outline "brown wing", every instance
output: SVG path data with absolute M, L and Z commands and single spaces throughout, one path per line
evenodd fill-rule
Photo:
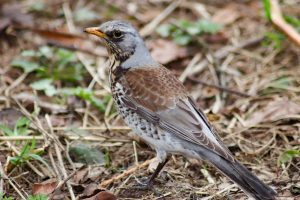
M 211 127 L 202 112 L 197 109 L 182 84 L 169 70 L 164 67 L 146 67 L 148 68 L 129 69 L 119 80 L 122 85 L 126 85 L 126 95 L 122 100 L 125 104 L 139 114 L 157 125 L 164 130 L 175 135 L 180 138 L 195 144 L 201 145 L 213 151 L 226 159 L 234 161 L 234 159 L 227 149 L 218 138 L 211 128 Z

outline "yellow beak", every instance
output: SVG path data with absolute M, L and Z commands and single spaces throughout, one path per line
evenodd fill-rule
M 100 30 L 99 27 L 89 27 L 91 28 L 86 28 L 84 31 L 84 32 L 95 35 L 101 38 L 105 38 L 108 36 Z

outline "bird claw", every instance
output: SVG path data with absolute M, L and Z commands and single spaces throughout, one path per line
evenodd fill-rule
M 153 188 L 153 182 L 148 180 L 149 179 L 145 180 L 140 180 L 136 178 L 137 185 L 136 183 L 133 187 L 134 188 L 140 190 L 152 190 Z

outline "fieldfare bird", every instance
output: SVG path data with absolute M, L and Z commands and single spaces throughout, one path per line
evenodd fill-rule
M 184 156 L 208 161 L 239 186 L 247 195 L 260 200 L 268 200 L 275 199 L 276 192 L 261 181 L 234 158 L 230 151 L 225 146 L 203 113 L 198 107 L 181 82 L 166 68 L 154 60 L 151 56 L 141 37 L 134 27 L 126 22 L 114 20 L 104 23 L 98 27 L 86 28 L 85 32 L 95 35 L 101 38 L 108 50 L 110 62 L 109 79 L 110 81 L 112 94 L 120 114 L 128 126 L 143 140 L 156 151 L 159 163 L 156 170 L 148 181 L 148 185 L 152 185 L 154 179 L 167 162 L 168 155 L 173 154 L 179 154 Z

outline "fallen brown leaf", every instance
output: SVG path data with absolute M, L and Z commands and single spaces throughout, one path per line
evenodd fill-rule
M 95 181 L 105 172 L 105 168 L 102 166 L 91 166 L 83 168 L 78 171 L 77 171 L 72 180 L 73 183 L 78 184 L 82 184 L 87 182 L 88 180 Z
M 98 193 L 94 196 L 89 198 L 83 199 L 86 200 L 117 200 L 117 197 L 113 194 L 109 192 L 105 191 L 102 191 Z
M 300 113 L 300 104 L 298 104 L 286 98 L 281 98 L 274 101 L 270 101 L 266 106 L 261 109 L 260 109 L 253 113 L 253 115 L 248 118 L 245 122 L 245 126 L 249 126 L 258 124 L 262 122 L 269 122 L 278 120 L 290 115 L 292 115 Z
M 89 170 L 88 168 L 84 168 L 80 170 L 76 172 L 76 173 L 73 178 L 73 182 L 76 183 L 82 183 L 86 181 Z
M 88 176 L 87 174 L 87 178 L 93 181 L 96 181 L 101 175 L 102 174 L 105 172 L 105 168 L 102 166 L 93 166 L 89 171 Z
M 218 10 L 212 18 L 212 21 L 218 23 L 225 25 L 227 25 L 231 24 L 237 20 L 240 16 L 240 12 L 239 5 L 237 4 L 232 3 L 223 8 Z
M 152 49 L 151 54 L 155 60 L 162 64 L 166 64 L 172 61 L 174 61 L 178 59 L 187 57 L 189 55 L 188 51 L 186 47 L 180 47 L 171 41 L 160 39 L 158 39 L 151 43 L 150 43 L 149 47 Z
M 95 200 L 117 200 L 117 197 L 113 194 L 109 192 L 105 191 L 103 191 L 97 194 Z
M 99 189 L 97 185 L 98 184 L 92 183 L 88 185 L 87 185 L 84 190 L 81 196 L 83 198 L 87 198 L 96 196 L 98 193 L 102 191 L 102 190 Z
M 45 30 L 36 28 L 26 27 L 26 29 L 27 29 L 36 33 L 48 40 L 48 42 L 53 43 L 60 43 L 63 45 L 70 45 L 70 46 L 78 44 L 80 41 L 81 40 L 85 38 L 83 36 L 74 34 L 61 32 L 54 30 Z M 21 27 L 23 28 L 25 29 L 25 27 Z
M 224 43 L 228 41 L 228 39 L 224 33 L 220 32 L 212 35 L 206 35 L 204 38 L 207 43 L 212 43 L 210 44 L 219 43 Z
M 51 180 L 44 181 L 46 182 L 39 183 L 35 183 L 32 188 L 32 194 L 35 195 L 42 194 L 47 195 L 52 193 L 55 189 L 58 184 L 57 180 L 49 179 Z
M 74 50 L 78 50 L 87 53 L 97 56 L 104 56 L 108 55 L 104 47 L 99 48 L 95 48 L 95 44 L 90 40 L 89 40 L 82 35 L 74 34 L 55 30 L 45 29 L 36 28 L 31 26 L 25 26 L 19 25 L 21 26 L 14 26 L 14 28 L 21 30 L 25 30 L 33 32 L 37 34 L 45 40 L 46 40 L 46 43 L 51 44 L 56 46 Z

